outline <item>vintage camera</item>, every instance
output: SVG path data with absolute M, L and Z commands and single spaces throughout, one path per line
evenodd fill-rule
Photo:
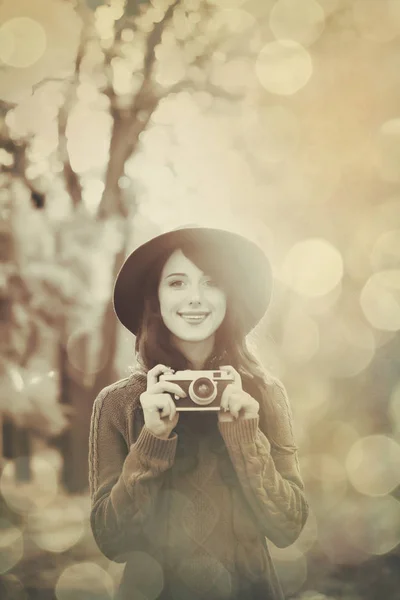
M 226 386 L 234 381 L 233 376 L 219 370 L 207 370 L 201 371 L 189 370 L 185 370 L 170 374 L 164 374 L 159 377 L 159 380 L 170 381 L 176 383 L 186 392 L 187 396 L 184 399 L 174 395 L 174 400 L 176 400 L 176 411 L 219 411 L 222 393 Z

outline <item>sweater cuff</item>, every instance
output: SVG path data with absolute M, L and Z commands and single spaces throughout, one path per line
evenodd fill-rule
M 150 459 L 154 459 L 164 461 L 171 463 L 174 461 L 177 444 L 177 435 L 175 432 L 171 438 L 165 439 L 157 437 L 144 425 L 141 430 L 139 435 L 135 443 L 131 448 L 134 447 L 141 456 L 145 456 Z
M 219 421 L 218 424 L 220 432 L 227 446 L 238 445 L 245 443 L 251 443 L 255 441 L 257 432 L 258 431 L 259 417 L 248 419 L 239 419 L 232 421 Z

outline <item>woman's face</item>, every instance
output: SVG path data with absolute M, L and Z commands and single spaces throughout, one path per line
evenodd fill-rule
M 225 317 L 226 311 L 226 295 L 208 275 L 204 273 L 179 250 L 175 250 L 167 260 L 162 270 L 158 290 L 158 294 L 161 314 L 164 324 L 172 334 L 181 340 L 192 342 L 203 341 L 213 336 Z

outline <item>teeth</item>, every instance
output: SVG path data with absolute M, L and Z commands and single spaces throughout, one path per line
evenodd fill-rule
M 203 321 L 208 315 L 207 314 L 199 315 L 189 315 L 181 314 L 180 316 L 186 320 L 197 322 Z

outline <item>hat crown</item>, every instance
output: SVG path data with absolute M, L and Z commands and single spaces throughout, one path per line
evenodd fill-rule
M 143 294 L 144 282 L 153 263 L 168 252 L 188 241 L 202 244 L 215 261 L 220 261 L 224 272 L 224 277 L 231 282 L 240 306 L 240 311 L 245 319 L 247 332 L 251 330 L 262 317 L 268 306 L 272 289 L 272 274 L 270 264 L 262 249 L 252 241 L 237 233 L 218 228 L 206 227 L 196 224 L 186 224 L 157 236 L 135 249 L 126 259 L 120 270 L 114 285 L 114 308 L 118 318 L 127 329 L 136 335 L 138 329 L 144 300 Z

